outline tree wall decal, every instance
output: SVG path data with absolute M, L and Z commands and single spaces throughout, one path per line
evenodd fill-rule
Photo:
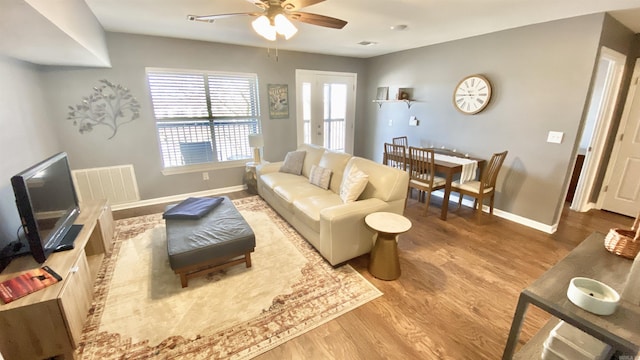
M 136 98 L 130 93 L 130 90 L 120 85 L 117 85 L 107 80 L 103 79 L 98 81 L 103 84 L 93 88 L 93 93 L 87 97 L 83 97 L 81 103 L 74 106 L 69 106 L 68 120 L 72 120 L 74 126 L 78 126 L 78 129 L 81 134 L 92 131 L 95 126 L 102 125 L 109 127 L 112 131 L 112 135 L 107 139 L 111 139 L 116 135 L 118 127 L 139 118 L 140 105 Z

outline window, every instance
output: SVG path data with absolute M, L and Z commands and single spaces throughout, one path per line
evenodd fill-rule
M 162 160 L 165 169 L 200 164 L 228 162 L 252 158 L 252 150 L 249 145 L 248 134 L 259 133 L 260 126 L 259 117 L 259 106 L 256 74 L 188 71 L 147 68 L 147 76 L 154 110 Z

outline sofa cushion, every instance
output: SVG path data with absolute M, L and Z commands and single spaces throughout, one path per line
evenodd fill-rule
M 276 172 L 274 173 L 268 173 L 261 176 L 261 180 L 264 184 L 266 186 L 272 189 L 276 187 L 281 185 L 301 182 L 303 183 L 307 182 L 307 179 L 301 176 L 291 174 L 287 173 Z
M 347 203 L 356 201 L 367 185 L 369 176 L 363 172 L 358 169 L 356 165 L 352 165 L 349 170 L 349 172 L 344 175 L 342 183 L 340 189 L 340 197 L 344 203 Z
M 296 199 L 293 204 L 296 212 L 297 210 L 297 217 L 304 223 L 318 233 L 320 232 L 320 214 L 321 210 L 334 206 L 339 205 L 343 203 L 339 195 L 333 193 L 322 195 Z
M 360 170 L 369 175 L 368 183 L 360 198 L 362 199 L 377 198 L 386 202 L 401 200 L 406 199 L 409 177 L 408 172 L 381 164 L 365 158 L 357 157 L 352 157 L 349 161 L 345 169 L 345 174 L 353 166 L 357 166 Z
M 330 184 L 329 189 L 336 193 L 339 193 L 345 167 L 351 156 L 353 155 L 326 150 L 322 156 L 319 162 L 319 166 L 331 169 L 333 173 Z
M 289 183 L 275 187 L 274 192 L 280 197 L 288 203 L 292 204 L 295 200 L 311 196 L 324 195 L 331 192 L 329 190 L 325 190 L 320 188 L 305 181 L 303 182 L 293 183 Z
M 299 150 L 306 151 L 307 155 L 306 153 L 302 170 L 302 175 L 308 178 L 310 174 L 311 168 L 314 165 L 319 165 L 319 161 L 325 151 L 324 148 L 316 145 L 308 144 L 301 144 L 298 149 Z
M 313 165 L 310 172 L 309 181 L 310 183 L 319 187 L 325 190 L 329 188 L 330 181 L 332 173 L 332 169 L 321 167 L 322 166 Z
M 295 175 L 299 175 L 302 173 L 302 169 L 304 161 L 306 155 L 306 151 L 292 151 L 287 153 L 283 164 L 279 171 L 281 172 L 294 174 Z

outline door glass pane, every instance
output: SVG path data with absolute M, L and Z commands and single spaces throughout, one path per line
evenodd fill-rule
M 306 82 L 302 84 L 303 114 L 303 120 L 304 144 L 311 144 L 310 133 L 311 108 L 311 83 Z
M 324 87 L 324 146 L 330 150 L 345 152 L 346 110 L 347 90 L 347 84 L 332 84 L 326 83 Z

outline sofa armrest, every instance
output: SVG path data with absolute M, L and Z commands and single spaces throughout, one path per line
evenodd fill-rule
M 279 162 L 269 163 L 265 163 L 257 166 L 256 169 L 257 176 L 261 176 L 260 175 L 269 173 L 278 172 L 280 168 L 283 164 L 285 162 L 281 161 Z
M 389 209 L 389 204 L 377 198 L 371 198 L 350 203 L 333 206 L 320 211 L 320 236 L 318 249 L 329 262 L 334 266 L 344 262 L 356 256 L 370 252 L 373 245 L 376 232 L 369 228 L 365 223 L 364 219 L 368 214 L 379 211 L 385 211 Z
M 337 221 L 351 221 L 360 219 L 371 213 L 384 210 L 388 205 L 386 202 L 376 198 L 371 198 L 348 203 L 347 203 L 326 208 L 320 211 L 320 217 L 321 221 L 328 221 L 332 222 Z

